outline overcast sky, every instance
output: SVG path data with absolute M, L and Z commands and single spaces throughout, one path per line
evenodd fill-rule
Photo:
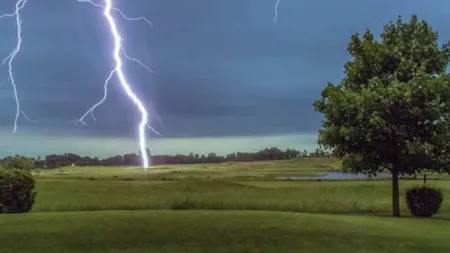
M 343 76 L 343 65 L 348 59 L 346 47 L 352 33 L 363 32 L 367 27 L 379 34 L 384 24 L 401 14 L 408 18 L 414 13 L 427 20 L 439 31 L 443 41 L 450 37 L 450 1 L 443 0 L 280 0 L 278 22 L 273 22 L 275 0 L 115 0 L 116 5 L 129 16 L 145 16 L 154 23 L 153 28 L 144 22 L 129 22 L 117 16 L 120 29 L 123 33 L 125 49 L 128 55 L 139 59 L 156 72 L 152 74 L 133 62 L 127 61 L 125 65 L 127 77 L 151 112 L 155 128 L 166 138 L 242 136 L 267 136 L 293 134 L 314 135 L 320 126 L 320 115 L 314 112 L 312 104 L 328 81 L 338 82 Z M 121 138 L 135 136 L 138 112 L 124 95 L 115 79 L 111 82 L 108 100 L 95 112 L 97 122 L 88 126 L 74 127 L 69 123 L 101 98 L 104 81 L 112 67 L 110 37 L 100 9 L 71 0 L 31 0 L 23 10 L 23 48 L 13 65 L 22 106 L 29 117 L 40 122 L 35 125 L 20 119 L 18 138 L 10 135 L 15 111 L 12 91 L 5 64 L 0 69 L 0 129 L 2 140 L 0 155 L 22 149 L 26 142 L 25 136 L 53 138 L 67 138 L 75 135 L 79 138 Z M 0 57 L 7 56 L 14 46 L 16 35 L 14 19 L 0 20 Z M 0 12 L 12 12 L 16 0 L 0 0 Z M 64 144 L 53 144 L 64 149 Z

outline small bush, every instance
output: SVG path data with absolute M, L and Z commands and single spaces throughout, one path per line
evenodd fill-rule
M 408 190 L 406 193 L 406 199 L 408 207 L 412 215 L 419 217 L 430 217 L 437 213 L 441 206 L 443 199 L 443 193 L 438 189 L 432 187 L 426 186 L 420 186 Z
M 22 213 L 29 212 L 32 208 L 36 194 L 35 189 L 35 181 L 33 177 L 29 171 L 20 170 L 14 169 L 4 169 L 0 171 L 0 213 Z

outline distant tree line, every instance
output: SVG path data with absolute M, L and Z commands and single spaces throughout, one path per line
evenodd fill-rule
M 282 150 L 278 148 L 273 147 L 271 148 L 266 148 L 257 152 L 235 152 L 224 156 L 218 155 L 212 152 L 206 155 L 197 154 L 191 153 L 187 155 L 152 155 L 147 148 L 147 153 L 153 165 L 170 164 L 189 164 L 204 163 L 237 162 L 253 161 L 276 160 L 283 160 L 292 159 L 298 157 L 323 157 L 330 156 L 330 153 L 319 148 L 311 152 L 306 150 L 302 151 L 291 149 Z M 73 165 L 80 166 L 118 166 L 122 165 L 133 166 L 139 166 L 141 163 L 141 155 L 139 151 L 138 153 L 131 153 L 122 155 L 118 155 L 102 159 L 97 157 L 81 156 L 72 153 L 58 154 L 50 154 L 43 158 L 39 157 L 35 158 L 28 158 L 34 161 L 34 167 L 39 168 L 55 168 Z M 13 157 L 10 156 L 0 159 L 0 165 L 3 164 L 5 168 L 20 158 L 20 160 L 26 157 L 17 155 Z

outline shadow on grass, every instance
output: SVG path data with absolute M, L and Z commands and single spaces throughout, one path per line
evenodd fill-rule
M 369 214 L 370 216 L 384 218 L 406 219 L 428 220 L 435 220 L 450 221 L 450 217 L 446 216 L 442 216 L 442 215 L 438 213 L 437 215 L 430 217 L 418 217 L 414 216 L 407 211 L 405 211 L 400 214 L 402 215 L 398 217 L 394 217 L 392 214 L 388 213 L 377 213 Z
M 168 209 L 175 210 L 226 210 L 231 211 L 235 210 L 256 211 L 277 211 L 281 212 L 304 213 L 338 214 L 367 215 L 380 213 L 380 211 L 372 208 L 366 208 L 359 207 L 357 203 L 353 203 L 352 205 L 345 207 L 339 207 L 333 210 L 324 211 L 323 209 L 312 208 L 311 204 L 306 204 L 300 205 L 297 203 L 281 205 L 275 205 L 260 203 L 240 203 L 235 205 L 231 205 L 223 201 L 219 201 L 215 200 L 211 201 L 205 200 L 199 201 L 187 197 L 183 198 L 174 199 Z

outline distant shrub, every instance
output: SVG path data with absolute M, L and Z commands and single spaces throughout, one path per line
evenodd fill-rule
M 423 217 L 430 217 L 437 213 L 441 206 L 444 197 L 442 191 L 436 188 L 431 187 L 427 186 L 420 186 L 409 189 L 406 193 L 406 199 L 408 207 L 410 211 L 414 216 Z
M 29 212 L 32 208 L 36 194 L 35 187 L 35 181 L 33 177 L 29 171 L 20 170 L 16 169 L 2 169 L 0 172 L 0 213 L 22 213 Z

